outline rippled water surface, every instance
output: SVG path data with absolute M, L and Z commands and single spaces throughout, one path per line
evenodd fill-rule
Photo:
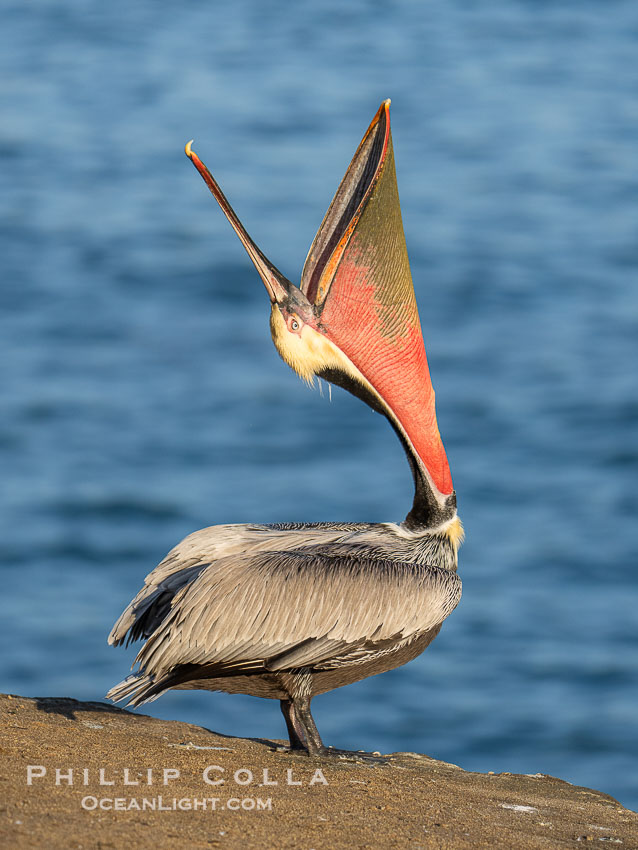
M 98 699 L 125 673 L 133 654 L 107 648 L 105 635 L 146 574 L 179 538 L 199 527 L 225 521 L 402 520 L 411 502 L 411 475 L 388 424 L 343 392 L 309 392 L 279 360 L 269 338 L 267 297 L 245 254 L 181 150 L 191 136 L 263 250 L 293 281 L 339 180 L 382 97 L 392 97 L 393 135 L 407 241 L 437 397 L 439 419 L 467 532 L 461 559 L 464 598 L 428 652 L 406 667 L 315 700 L 315 717 L 327 743 L 354 748 L 423 751 L 469 769 L 553 774 L 609 792 L 631 807 L 638 804 L 636 581 L 638 482 L 638 167 L 638 8 L 631 2 L 372 2 L 184 4 L 9 1 L 3 11 L 4 48 L 0 53 L 0 365 L 3 411 L 0 421 L 2 613 L 1 689 L 26 694 Z M 231 735 L 284 737 L 278 704 L 222 694 L 171 693 L 149 707 L 158 716 L 185 719 Z

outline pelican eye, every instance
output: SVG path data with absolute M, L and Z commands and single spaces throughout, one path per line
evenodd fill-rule
M 289 330 L 293 332 L 298 332 L 301 328 L 301 322 L 296 315 L 292 315 L 288 317 L 287 325 Z

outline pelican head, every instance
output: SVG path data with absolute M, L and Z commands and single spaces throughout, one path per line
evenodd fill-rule
M 390 127 L 389 99 L 382 103 L 361 142 L 332 201 L 307 256 L 299 287 L 290 282 L 263 254 L 246 231 L 206 166 L 192 149 L 192 141 L 186 145 L 186 153 L 203 178 L 246 249 L 264 283 L 271 302 L 270 324 L 273 341 L 281 357 L 305 381 L 312 382 L 316 375 L 348 390 L 388 418 L 401 440 L 412 469 L 415 483 L 415 499 L 405 525 L 415 528 L 436 527 L 456 517 L 456 501 L 449 466 L 436 421 L 435 402 L 415 298 L 401 216 Z

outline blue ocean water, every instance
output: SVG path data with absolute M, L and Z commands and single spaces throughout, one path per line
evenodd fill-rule
M 23 694 L 98 699 L 124 675 L 134 655 L 105 645 L 109 628 L 150 570 L 187 532 L 222 521 L 402 520 L 411 503 L 411 478 L 400 447 L 387 423 L 341 391 L 309 392 L 279 360 L 269 338 L 267 296 L 242 249 L 182 151 L 190 137 L 264 252 L 293 280 L 355 147 L 382 99 L 391 96 L 394 143 L 405 228 L 438 407 L 467 538 L 461 557 L 464 598 L 426 654 L 406 667 L 316 699 L 313 710 L 326 743 L 349 748 L 422 751 L 472 770 L 549 773 L 611 793 L 627 806 L 638 806 L 637 732 L 638 285 L 638 7 L 633 3 L 489 1 L 475 6 L 456 0 L 290 4 L 244 0 L 218 8 L 200 0 L 182 3 L 8 0 L 3 9 L 4 46 L 0 54 L 0 383 L 4 408 L 0 424 L 1 690 Z M 284 737 L 278 704 L 241 696 L 171 693 L 147 708 L 151 714 L 194 722 L 230 735 Z

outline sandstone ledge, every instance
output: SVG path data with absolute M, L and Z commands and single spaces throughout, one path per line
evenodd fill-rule
M 638 847 L 638 816 L 607 795 L 544 775 L 478 774 L 418 754 L 397 752 L 386 765 L 374 766 L 336 758 L 318 759 L 277 751 L 275 742 L 224 737 L 194 725 L 159 720 L 99 703 L 84 703 L 69 699 L 37 699 L 0 695 L 0 846 L 16 848 L 63 848 L 71 850 L 138 848 L 304 848 L 308 850 L 351 848 L 489 848 Z M 55 783 L 55 769 L 73 770 L 73 785 Z M 252 771 L 252 782 L 240 785 L 232 778 L 236 770 Z M 38 777 L 42 770 L 33 770 L 32 785 L 27 785 L 27 765 L 46 768 L 46 776 Z M 202 775 L 210 765 L 209 779 L 224 778 L 224 785 L 208 785 Z M 198 810 L 172 808 L 191 805 L 198 800 Z M 129 808 L 125 810 L 102 810 L 100 805 Z M 240 783 L 250 779 L 250 773 L 238 773 Z M 163 769 L 173 771 L 163 785 Z M 100 785 L 100 768 L 104 779 L 114 785 Z

